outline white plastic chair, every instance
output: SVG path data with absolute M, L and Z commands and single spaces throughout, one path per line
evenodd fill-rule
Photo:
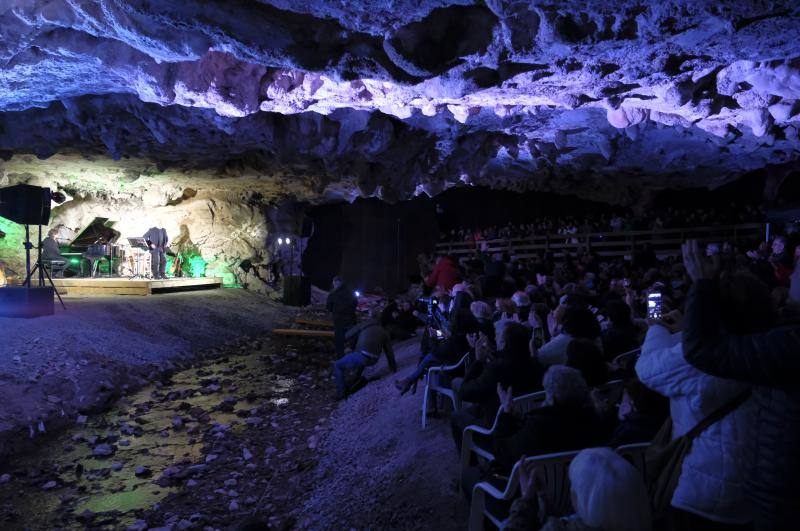
M 488 450 L 477 445 L 473 440 L 475 434 L 479 434 L 489 436 L 493 435 L 497 427 L 501 412 L 499 408 L 494 421 L 490 428 L 485 428 L 478 425 L 473 425 L 467 426 L 464 430 L 462 438 L 461 459 L 461 469 L 462 473 L 469 466 L 472 453 L 474 453 L 481 459 L 488 461 L 494 461 L 494 455 Z M 514 411 L 524 414 L 543 405 L 547 396 L 544 391 L 519 396 L 513 399 L 513 407 Z
M 460 401 L 452 388 L 439 385 L 439 377 L 445 372 L 454 370 L 466 365 L 469 354 L 468 352 L 455 364 L 447 366 L 438 366 L 429 368 L 424 378 L 425 384 L 423 394 L 421 420 L 422 428 L 425 429 L 427 424 L 428 402 L 431 393 L 435 392 L 448 397 L 451 401 L 453 405 L 453 411 L 457 411 L 460 407 Z
M 635 361 L 639 356 L 641 352 L 641 347 L 633 350 L 620 354 L 613 358 L 611 365 L 622 369 L 627 369 L 631 363 Z
M 568 514 L 572 511 L 570 495 L 570 487 L 568 475 L 568 468 L 573 459 L 578 455 L 579 451 L 569 451 L 536 456 L 527 458 L 526 463 L 534 463 L 544 476 L 545 488 L 558 514 Z M 519 462 L 514 465 L 504 490 L 501 491 L 489 482 L 481 482 L 474 486 L 470 510 L 469 531 L 483 531 L 486 518 L 500 530 L 504 529 L 508 518 L 492 514 L 486 507 L 486 496 L 499 500 L 510 502 L 517 497 L 519 484 Z
M 646 452 L 650 445 L 650 443 L 647 442 L 643 443 L 639 443 L 624 445 L 617 447 L 615 451 L 631 463 L 640 473 L 646 485 L 647 481 Z
M 560 515 L 566 515 L 572 511 L 568 467 L 571 462 L 581 451 L 569 451 L 526 458 L 526 462 L 534 462 L 544 475 L 545 483 L 545 488 L 554 504 L 554 510 Z M 499 500 L 510 502 L 517 498 L 519 482 L 519 463 L 516 463 L 507 482 L 505 489 L 501 491 L 489 482 L 481 482 L 474 487 L 470 510 L 469 531 L 483 531 L 486 518 L 500 530 L 505 528 L 508 518 L 496 515 L 487 510 L 486 503 L 487 496 Z M 646 451 L 650 443 L 639 443 L 620 446 L 615 450 L 618 454 L 633 464 L 640 472 L 644 479 L 646 471 L 645 460 Z

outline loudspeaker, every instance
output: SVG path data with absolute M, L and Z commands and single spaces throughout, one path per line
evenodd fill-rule
M 310 304 L 311 283 L 309 279 L 305 277 L 297 275 L 284 277 L 283 288 L 283 302 L 288 305 L 293 306 L 305 306 Z
M 46 287 L 12 287 L 0 288 L 0 317 L 29 318 L 50 315 L 54 315 L 54 290 L 52 286 Z
M 0 189 L 0 216 L 22 225 L 45 225 L 49 224 L 51 209 L 51 189 L 25 184 L 20 184 Z

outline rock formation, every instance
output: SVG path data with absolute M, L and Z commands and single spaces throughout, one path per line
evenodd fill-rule
M 134 209 L 157 206 L 169 218 L 172 206 L 193 218 L 209 201 L 243 213 L 236 220 L 247 226 L 256 206 L 284 197 L 317 202 L 373 195 L 392 202 L 422 193 L 433 195 L 458 183 L 486 184 L 500 189 L 565 191 L 610 202 L 631 203 L 644 188 L 717 186 L 753 169 L 795 162 L 800 154 L 800 5 L 790 0 L 619 2 L 444 1 L 222 0 L 87 0 L 12 0 L 0 6 L 0 149 L 2 182 L 37 181 L 59 186 L 75 197 L 119 201 Z M 243 258 L 262 236 L 260 229 L 236 250 L 215 249 L 214 256 Z M 188 188 L 198 193 L 184 204 L 172 205 Z M 65 206 L 58 219 L 69 217 L 79 206 Z

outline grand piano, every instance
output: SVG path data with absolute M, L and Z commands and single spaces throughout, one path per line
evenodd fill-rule
M 97 217 L 85 228 L 66 246 L 61 246 L 61 255 L 69 260 L 68 269 L 81 276 L 95 276 L 100 274 L 100 264 L 107 264 L 107 272 L 103 275 L 112 276 L 116 275 L 116 264 L 118 260 L 116 243 L 120 237 L 120 233 L 113 228 L 113 223 L 107 218 Z

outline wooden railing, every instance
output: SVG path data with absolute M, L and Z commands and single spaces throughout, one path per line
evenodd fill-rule
M 581 248 L 590 248 L 601 256 L 621 256 L 630 257 L 635 247 L 649 242 L 659 257 L 680 254 L 680 246 L 687 239 L 696 239 L 704 243 L 729 241 L 734 242 L 763 239 L 765 233 L 766 223 L 752 223 L 735 225 L 632 231 L 572 234 L 568 235 L 560 234 L 538 235 L 527 237 L 487 240 L 488 247 L 485 253 L 508 252 L 520 258 L 531 257 L 544 252 L 551 252 L 558 257 L 567 252 L 573 253 Z M 460 242 L 443 242 L 436 245 L 436 250 L 456 256 L 473 255 L 479 248 L 482 242 L 464 241 Z

